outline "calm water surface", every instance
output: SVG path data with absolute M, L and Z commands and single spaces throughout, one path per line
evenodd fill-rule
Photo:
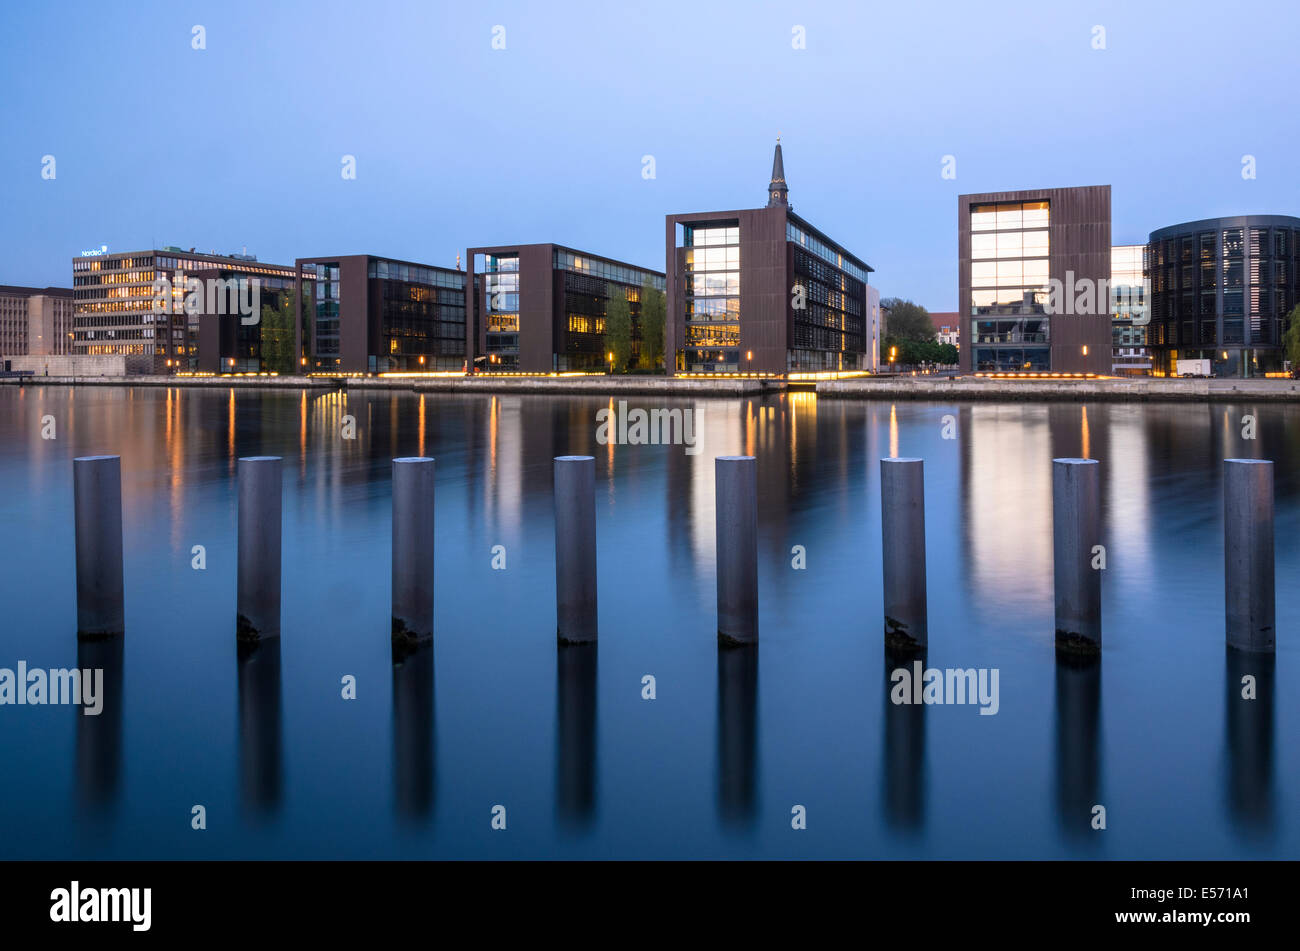
M 104 714 L 91 718 L 70 707 L 0 706 L 0 858 L 1041 857 L 1300 857 L 1293 805 L 1300 801 L 1300 595 L 1300 407 L 1273 405 L 1077 405 L 818 402 L 812 395 L 659 404 L 696 408 L 703 448 L 596 445 L 594 413 L 607 402 L 590 398 L 0 386 L 0 667 L 104 667 L 108 684 Z M 879 458 L 893 454 L 925 458 L 930 605 L 929 666 L 1000 669 L 1000 713 L 981 717 L 976 706 L 892 706 L 882 636 Z M 1221 459 L 1240 455 L 1276 460 L 1278 644 L 1275 666 L 1227 656 L 1224 648 Z M 1100 459 L 1108 565 L 1103 582 L 1105 654 L 1099 668 L 1058 665 L 1053 648 L 1050 459 L 1066 455 Z M 79 646 L 75 634 L 71 458 L 102 451 L 122 454 L 127 635 L 120 642 Z M 437 457 L 437 630 L 434 647 L 395 661 L 389 641 L 390 459 L 419 453 Z M 283 638 L 243 653 L 234 640 L 236 457 L 265 454 L 285 457 Z M 742 452 L 759 458 L 761 645 L 757 654 L 718 651 L 715 636 L 713 456 Z M 601 641 L 597 652 L 555 647 L 552 457 L 573 452 L 596 456 Z M 1235 699 L 1245 673 L 1259 677 L 1260 700 Z M 1258 439 L 1241 439 L 1243 414 L 1258 416 Z M 1106 831 L 1090 829 L 1091 806 L 1107 806 Z M 793 805 L 807 807 L 807 831 L 790 829 Z M 343 414 L 357 418 L 357 439 L 339 439 Z M 190 829 L 193 805 L 206 806 L 207 831 Z M 489 827 L 494 805 L 507 807 L 507 831 Z M 792 546 L 806 546 L 807 570 L 791 569 Z M 356 676 L 357 700 L 342 700 L 340 679 Z M 206 546 L 206 571 L 191 569 L 192 546 Z M 641 699 L 643 675 L 657 678 L 657 700 Z M 942 439 L 944 415 L 956 416 L 958 439 Z M 492 570 L 494 545 L 505 545 L 507 570 Z M 44 415 L 55 417 L 57 439 L 40 438 Z

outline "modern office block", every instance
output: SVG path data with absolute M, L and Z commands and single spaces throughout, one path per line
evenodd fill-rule
M 603 370 L 608 363 L 605 339 L 605 319 L 610 290 L 626 295 L 633 324 L 632 361 L 641 362 L 640 315 L 643 289 L 647 282 L 656 292 L 664 291 L 663 273 L 551 243 L 469 248 L 466 253 L 465 308 L 472 316 L 466 327 L 466 346 L 480 369 L 529 373 Z
M 958 199 L 959 299 L 962 315 L 960 361 L 962 372 L 983 371 L 1081 372 L 1108 375 L 1111 370 L 1112 333 L 1109 288 L 1111 273 L 1111 240 L 1110 185 L 961 195 Z
M 870 369 L 876 364 L 880 341 L 873 342 L 872 316 L 879 325 L 879 301 L 868 293 L 868 276 L 873 268 L 794 212 L 789 203 L 781 146 L 778 140 L 764 208 L 667 215 L 666 220 L 667 317 L 665 350 L 673 373 L 831 371 Z

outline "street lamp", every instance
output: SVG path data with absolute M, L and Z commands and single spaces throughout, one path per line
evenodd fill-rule
M 891 366 L 891 371 L 893 370 L 893 366 L 895 362 L 897 350 L 897 346 L 891 346 L 890 351 L 889 357 L 889 361 Z

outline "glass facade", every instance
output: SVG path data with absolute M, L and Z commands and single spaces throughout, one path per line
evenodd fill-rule
M 1147 337 L 1155 372 L 1175 374 L 1177 359 L 1211 359 L 1215 376 L 1251 376 L 1282 370 L 1281 343 L 1290 311 L 1297 303 L 1296 285 L 1300 275 L 1300 218 L 1248 217 L 1195 222 L 1153 233 L 1144 253 L 1144 275 L 1150 286 L 1150 320 Z
M 520 311 L 519 296 L 520 280 L 518 255 L 486 255 L 483 272 L 484 302 L 483 310 L 486 327 L 486 350 L 494 369 L 519 369 L 519 327 Z
M 682 233 L 685 263 L 684 287 L 685 309 L 685 336 L 678 357 L 678 369 L 688 372 L 730 372 L 740 370 L 741 358 L 739 347 L 740 323 L 740 230 L 738 222 L 732 221 L 700 226 L 684 226 Z
M 791 337 L 787 357 L 787 369 L 799 371 L 858 370 L 865 348 L 865 282 L 852 275 L 846 267 L 832 264 L 823 256 L 810 254 L 800 245 L 796 245 L 793 256 L 794 284 L 801 306 L 792 305 Z
M 1112 325 L 1112 372 L 1123 375 L 1145 374 L 1151 369 L 1151 360 L 1146 348 L 1146 337 L 1150 298 L 1143 274 L 1143 244 L 1112 247 L 1110 290 Z
M 330 370 L 338 368 L 341 362 L 340 351 L 340 270 L 337 262 L 315 264 L 314 299 L 314 309 L 312 333 L 313 366 L 318 370 Z
M 1043 200 L 973 205 L 970 210 L 971 270 L 971 298 L 968 303 L 972 368 L 978 371 L 1041 371 L 1050 370 L 1049 261 L 1050 202 Z

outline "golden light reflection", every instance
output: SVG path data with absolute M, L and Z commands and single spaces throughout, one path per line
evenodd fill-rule
M 425 393 L 419 396 L 418 413 L 418 449 L 417 456 L 425 457 L 426 398 Z
M 753 410 L 753 402 L 750 400 L 746 402 L 746 419 L 745 423 L 746 431 L 746 442 L 745 455 L 751 456 L 755 455 L 754 449 L 755 441 L 755 422 Z
M 234 388 L 229 389 L 228 412 L 228 435 L 227 446 L 230 470 L 233 472 L 236 466 L 235 455 L 235 423 L 236 419 L 235 392 Z
M 1085 459 L 1090 459 L 1090 442 L 1089 427 L 1086 407 L 1081 407 L 1081 457 Z
M 890 458 L 898 458 L 898 425 L 895 404 L 891 404 L 890 411 Z

